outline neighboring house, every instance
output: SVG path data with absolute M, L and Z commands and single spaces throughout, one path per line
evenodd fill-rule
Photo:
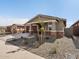
M 0 34 L 5 34 L 6 27 L 0 26 Z
M 79 36 L 79 20 L 75 22 L 70 28 L 73 34 L 74 35 Z
M 24 25 L 16 24 L 12 24 L 14 25 L 7 26 L 7 28 L 6 32 L 9 33 L 13 33 L 11 34 L 16 33 L 22 33 L 26 30 L 25 29 Z
M 64 29 L 66 26 L 66 19 L 61 18 L 52 16 L 44 15 L 40 14 L 35 17 L 31 19 L 31 20 L 24 24 L 26 29 L 26 32 L 31 32 L 32 34 L 35 33 L 39 33 L 40 31 L 41 26 L 42 27 L 40 24 L 41 23 L 43 23 L 44 30 L 45 34 L 53 37 L 60 38 L 64 36 Z
M 11 26 L 6 26 L 6 34 L 11 34 Z
M 12 26 L 11 24 L 11 33 L 22 33 L 26 30 L 25 29 L 24 25 L 17 24 L 13 24 Z

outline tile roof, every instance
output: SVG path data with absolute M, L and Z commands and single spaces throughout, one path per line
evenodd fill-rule
M 28 21 L 27 23 L 32 22 L 32 20 L 38 17 L 45 18 L 53 20 L 55 20 L 60 21 L 58 20 L 66 21 L 66 19 L 53 16 L 44 15 L 42 14 L 38 14 L 38 15 Z
M 75 24 L 79 23 L 79 20 L 77 21 L 73 24 L 71 26 L 72 28 Z

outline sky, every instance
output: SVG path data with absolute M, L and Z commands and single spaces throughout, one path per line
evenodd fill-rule
M 24 24 L 25 23 L 32 18 L 38 14 L 43 14 L 52 16 L 56 16 L 61 18 L 65 18 L 67 22 L 67 27 L 69 27 L 75 22 L 79 19 L 79 0 L 0 0 L 0 26 L 4 26 L 14 24 L 14 23 L 17 24 Z

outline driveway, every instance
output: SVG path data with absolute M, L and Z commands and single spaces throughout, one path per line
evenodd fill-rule
M 25 50 L 21 49 L 18 47 L 11 45 L 5 45 L 5 42 L 7 38 L 10 38 L 14 36 L 9 35 L 5 37 L 0 37 L 0 59 L 44 59 L 44 58 L 29 52 Z

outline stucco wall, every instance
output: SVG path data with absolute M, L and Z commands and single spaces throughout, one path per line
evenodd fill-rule
M 56 23 L 56 28 L 57 32 L 64 32 L 64 28 L 65 28 L 63 21 L 60 21 Z
M 65 29 L 64 24 L 61 20 L 60 22 L 53 22 L 52 25 L 52 30 L 50 31 L 52 36 L 54 37 L 55 35 L 56 38 L 60 38 L 64 36 L 64 27 Z
M 60 22 L 56 23 L 56 28 L 57 34 L 57 38 L 60 38 L 64 36 L 64 30 L 65 26 L 63 22 L 64 21 L 58 21 Z

